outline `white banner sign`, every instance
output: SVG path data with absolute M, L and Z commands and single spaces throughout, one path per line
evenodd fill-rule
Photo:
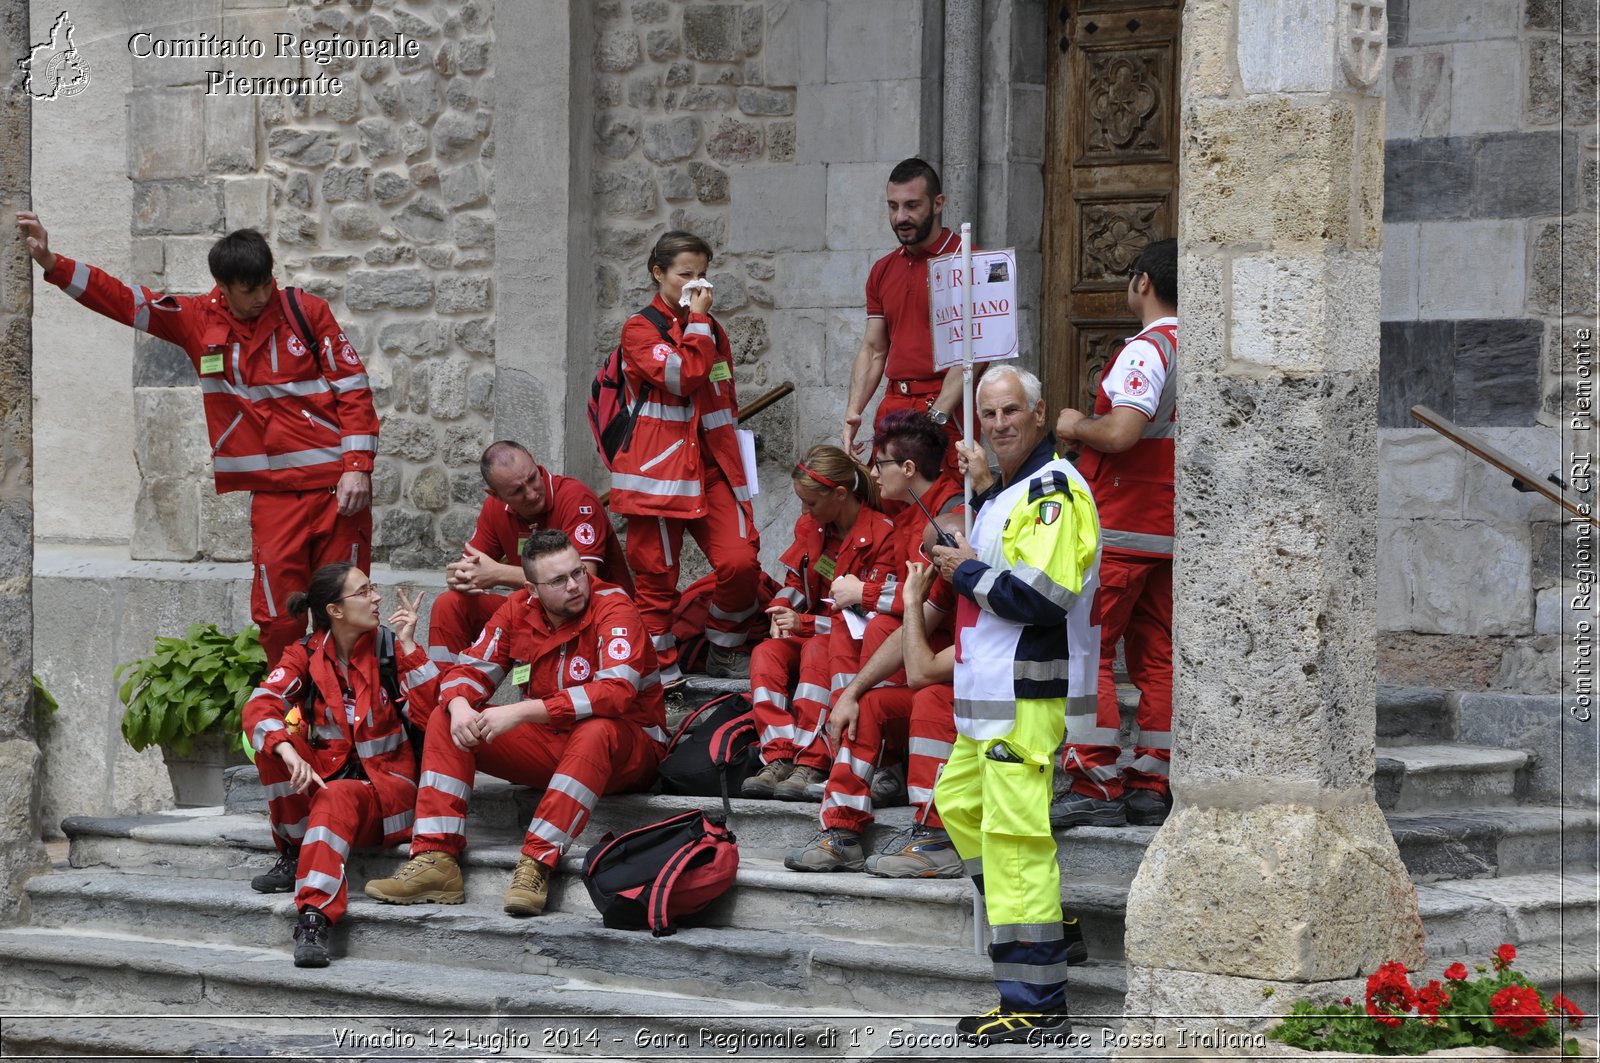
M 1018 357 L 1019 349 L 1017 315 L 1017 270 L 1014 248 L 972 252 L 972 356 L 975 363 Z M 930 319 L 935 369 L 943 370 L 962 364 L 962 304 L 965 282 L 961 256 L 960 252 L 929 260 Z

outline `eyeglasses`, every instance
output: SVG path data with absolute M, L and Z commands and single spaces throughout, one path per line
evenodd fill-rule
M 547 581 L 531 581 L 537 586 L 547 587 L 553 589 L 561 589 L 570 583 L 579 585 L 588 575 L 588 570 L 582 566 L 570 572 Z
M 1127 278 L 1131 280 L 1136 278 L 1145 272 L 1145 271 L 1135 266 L 1129 268 L 1126 274 Z
M 381 598 L 381 589 L 376 585 L 369 582 L 354 592 L 343 596 L 335 600 L 342 601 L 352 598 L 361 597 Z
M 904 459 L 897 459 L 889 457 L 874 459 L 872 463 L 874 467 L 880 468 L 886 464 L 899 466 Z

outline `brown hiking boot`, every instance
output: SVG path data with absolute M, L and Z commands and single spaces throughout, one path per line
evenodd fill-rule
M 760 771 L 743 782 L 740 795 L 747 798 L 773 798 L 776 786 L 789 777 L 795 766 L 792 760 L 774 760 L 763 765 Z
M 516 916 L 529 916 L 541 914 L 545 910 L 549 891 L 550 868 L 530 857 L 523 856 L 517 866 L 504 898 L 504 912 Z
M 386 903 L 409 904 L 421 902 L 435 902 L 445 904 L 461 904 L 464 900 L 463 880 L 457 861 L 446 852 L 430 851 L 415 855 L 390 878 L 370 881 L 365 886 L 365 895 Z
M 803 765 L 795 765 L 786 778 L 774 788 L 773 796 L 779 800 L 794 801 L 816 800 L 820 798 L 808 798 L 806 791 L 808 786 L 825 782 L 828 776 L 827 770 Z

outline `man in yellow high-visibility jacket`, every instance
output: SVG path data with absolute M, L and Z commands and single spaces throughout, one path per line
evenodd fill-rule
M 934 548 L 933 559 L 958 592 L 955 691 L 957 741 L 934 798 L 948 830 L 978 890 L 985 896 L 999 1006 L 985 1015 L 962 1019 L 957 1029 L 979 1042 L 1059 1038 L 1071 1030 L 1065 997 L 1068 961 L 1061 914 L 1060 877 L 1049 819 L 1054 753 L 1061 744 L 1067 713 L 1094 712 L 1100 639 L 1092 612 L 1100 560 L 1098 516 L 1088 486 L 1071 464 L 1053 455 L 1038 378 L 1003 364 L 989 368 L 975 398 L 982 426 L 999 462 L 1001 479 L 994 483 L 979 449 L 961 446 L 961 462 L 973 475 L 975 519 L 971 544 Z

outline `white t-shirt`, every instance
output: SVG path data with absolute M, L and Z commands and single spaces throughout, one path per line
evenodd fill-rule
M 1147 340 L 1132 338 L 1102 375 L 1102 385 L 1113 408 L 1130 407 L 1139 410 L 1148 419 L 1154 417 L 1169 369 L 1155 344 Z M 1151 323 L 1147 328 L 1168 325 L 1177 326 L 1176 317 L 1165 317 Z

